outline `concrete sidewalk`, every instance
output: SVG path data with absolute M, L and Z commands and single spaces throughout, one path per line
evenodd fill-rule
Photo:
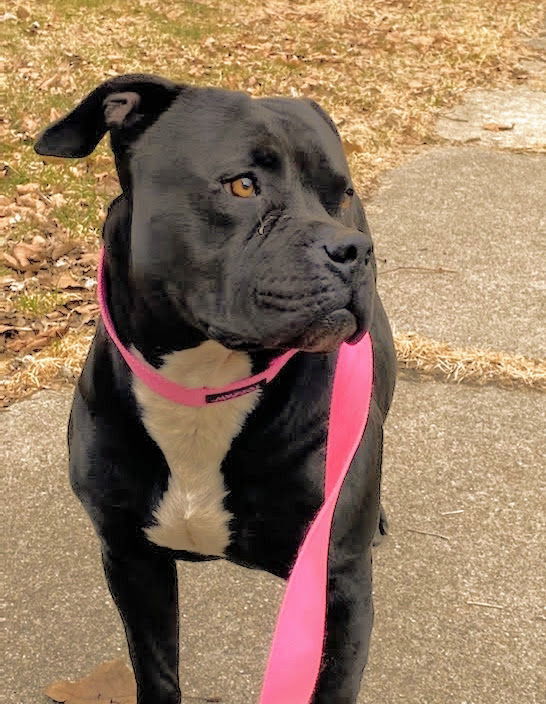
M 544 530 L 541 469 L 544 445 L 545 397 L 537 393 L 425 381 L 401 379 L 386 434 L 383 499 L 391 522 L 391 538 L 377 551 L 375 561 L 376 622 L 371 657 L 359 704 L 537 704 L 544 701 L 544 595 L 539 583 L 545 565 L 539 542 Z M 516 154 L 479 147 L 447 145 L 426 151 L 389 175 L 368 208 L 382 271 L 380 286 L 395 329 L 411 329 L 457 346 L 474 346 L 543 357 L 543 271 L 545 223 L 546 156 L 535 154 Z M 0 688 L 9 704 L 46 704 L 42 689 L 55 679 L 82 677 L 101 661 L 127 655 L 121 627 L 104 583 L 95 538 L 86 516 L 69 490 L 66 474 L 65 429 L 71 394 L 43 392 L 0 415 L 5 481 L 6 552 L 8 556 L 7 613 L 9 628 L 5 681 Z M 221 563 L 180 566 L 182 602 L 182 681 L 185 694 L 195 698 L 218 697 L 225 704 L 249 704 L 256 699 L 283 585 L 272 578 Z
M 433 339 L 446 341 L 457 347 L 478 347 L 541 358 L 545 351 L 543 326 L 545 301 L 546 257 L 546 160 L 544 155 L 519 154 L 469 146 L 462 147 L 446 146 L 430 149 L 384 177 L 382 187 L 367 208 L 379 263 L 379 286 L 386 308 L 397 330 L 414 330 Z
M 390 516 L 392 536 L 375 554 L 376 624 L 370 663 L 360 703 L 494 704 L 511 701 L 540 703 L 540 638 L 544 627 L 539 581 L 543 563 L 540 553 L 540 482 L 537 470 L 544 416 L 543 398 L 540 394 L 402 381 L 387 429 L 384 498 Z M 15 406 L 0 417 L 8 477 L 7 518 L 9 648 L 6 659 L 7 680 L 2 689 L 11 704 L 43 704 L 43 687 L 57 678 L 79 678 L 101 661 L 126 654 L 122 630 L 104 584 L 95 537 L 83 512 L 67 486 L 64 435 L 70 394 L 45 392 Z M 255 701 L 283 585 L 272 578 L 221 563 L 181 566 L 182 620 L 182 679 L 186 695 L 221 698 L 226 704 L 248 704 Z

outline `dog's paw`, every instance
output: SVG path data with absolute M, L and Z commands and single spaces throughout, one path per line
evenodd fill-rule
M 377 547 L 383 542 L 384 538 L 388 535 L 388 531 L 389 527 L 387 517 L 382 505 L 381 504 L 380 509 L 378 524 L 372 543 L 372 547 Z

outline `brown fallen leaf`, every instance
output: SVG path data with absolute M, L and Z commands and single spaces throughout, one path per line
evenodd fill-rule
M 15 258 L 23 270 L 29 268 L 30 260 L 39 261 L 43 256 L 42 247 L 28 244 L 28 243 L 21 242 L 14 246 L 12 253 Z
M 65 681 L 53 682 L 45 691 L 45 695 L 54 701 L 64 704 L 103 704 L 107 702 L 113 704 L 136 704 L 136 688 L 132 672 L 122 660 L 107 661 L 99 665 L 87 676 L 75 682 Z
M 20 123 L 21 127 L 21 135 L 25 137 L 35 135 L 40 125 L 38 119 L 29 115 L 27 115 L 22 118 Z
M 40 191 L 40 185 L 37 183 L 27 183 L 25 184 L 20 184 L 16 186 L 16 190 L 18 194 L 23 195 L 31 193 L 35 193 Z
M 348 140 L 343 140 L 343 147 L 346 155 L 350 155 L 354 153 L 360 153 L 364 151 L 364 148 L 360 145 L 356 143 L 352 142 Z
M 67 241 L 56 243 L 53 247 L 51 254 L 51 258 L 55 261 L 61 257 L 67 254 L 77 247 L 78 243 L 73 240 L 67 240 Z
M 88 160 L 94 165 L 99 166 L 103 165 L 107 165 L 111 168 L 113 164 L 112 159 L 109 155 L 97 154 L 99 155 L 94 155 Z
M 55 193 L 48 196 L 48 199 L 51 204 L 56 207 L 60 207 L 66 204 L 66 200 L 62 194 L 60 193 Z
M 87 252 L 82 255 L 78 260 L 79 264 L 91 265 L 96 266 L 98 261 L 98 254 L 95 252 Z
M 482 129 L 489 131 L 496 132 L 505 131 L 509 131 L 513 129 L 516 123 L 506 124 L 502 124 L 496 123 L 490 122 L 492 123 L 486 123 L 482 125 Z
M 12 325 L 8 325 L 0 324 L 0 334 L 7 333 L 5 332 L 17 331 L 17 327 Z
M 19 270 L 20 268 L 19 262 L 12 256 L 5 252 L 1 254 L 1 256 L 4 263 L 4 264 L 13 269 Z
M 86 304 L 88 305 L 81 306 L 73 310 L 79 315 L 79 325 L 83 326 L 89 323 L 95 323 L 98 317 L 99 313 L 98 305 L 94 304 Z
M 31 330 L 25 333 L 17 335 L 6 340 L 6 349 L 13 353 L 19 354 L 24 350 L 27 352 L 36 349 L 40 349 L 47 344 L 48 339 L 42 336 L 38 336 Z
M 89 303 L 85 303 L 74 308 L 73 311 L 81 315 L 88 314 L 96 314 L 98 311 L 98 304 L 93 302 Z
M 63 272 L 58 278 L 55 284 L 56 288 L 60 289 L 77 288 L 84 288 L 84 285 L 76 280 L 74 278 L 71 274 L 67 272 Z
M 23 344 L 17 343 L 7 345 L 8 348 L 22 355 L 37 351 L 47 346 L 51 340 L 50 336 L 44 335 L 38 336 L 33 336 L 31 340 L 27 344 Z
M 65 323 L 60 325 L 47 328 L 36 333 L 23 327 L 13 329 L 28 331 L 26 334 L 19 335 L 6 341 L 6 348 L 12 352 L 22 355 L 31 353 L 44 348 L 52 341 L 57 338 L 63 337 L 69 331 L 69 325 Z
M 58 72 L 48 78 L 43 80 L 41 84 L 37 87 L 43 90 L 47 90 L 52 87 L 59 83 L 62 75 Z
M 43 203 L 36 194 L 31 193 L 27 193 L 17 197 L 17 205 L 25 207 L 25 208 L 34 209 L 38 206 L 38 203 L 45 207 Z
M 46 164 L 54 164 L 65 165 L 66 163 L 66 159 L 62 157 L 52 156 L 45 156 L 45 155 L 40 157 L 41 161 Z
M 31 15 L 31 10 L 27 7 L 20 5 L 22 6 L 18 6 L 16 10 L 16 14 L 19 19 L 27 19 L 32 16 Z

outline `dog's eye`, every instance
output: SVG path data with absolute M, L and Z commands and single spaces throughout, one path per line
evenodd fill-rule
M 344 209 L 348 208 L 351 202 L 351 200 L 354 194 L 354 190 L 352 188 L 348 188 L 343 195 L 340 205 L 340 207 Z
M 235 179 L 224 184 L 224 188 L 230 193 L 235 196 L 243 198 L 248 198 L 257 195 L 257 189 L 253 179 L 247 176 L 243 176 Z

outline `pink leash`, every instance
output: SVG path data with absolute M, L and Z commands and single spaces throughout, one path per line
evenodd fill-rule
M 324 644 L 327 606 L 328 552 L 335 508 L 344 481 L 367 424 L 372 391 L 373 369 L 373 353 L 370 337 L 368 333 L 357 345 L 341 344 L 336 367 L 330 411 L 326 458 L 325 502 L 315 518 L 301 547 L 287 585 L 271 648 L 259 704 L 309 704 L 314 692 L 320 669 Z
M 373 353 L 371 339 L 369 333 L 355 345 L 341 344 L 334 377 L 326 452 L 325 499 L 302 544 L 287 584 L 271 647 L 259 704 L 310 704 L 319 675 L 326 632 L 328 569 L 328 556 L 334 512 L 345 477 L 366 428 L 371 400 L 373 380 Z M 184 405 L 200 406 L 229 399 L 252 391 L 270 381 L 298 350 L 291 350 L 275 359 L 264 372 L 221 388 L 188 389 L 166 379 L 145 361 L 136 357 L 119 340 L 107 307 L 104 277 L 104 254 L 101 250 L 98 275 L 98 296 L 102 319 L 110 337 L 134 374 L 161 396 Z

